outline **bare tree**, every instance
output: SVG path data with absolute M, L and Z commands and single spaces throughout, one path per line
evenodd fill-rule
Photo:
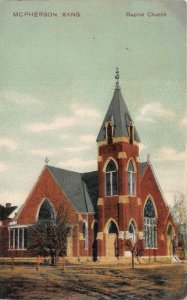
M 127 248 L 128 246 L 130 253 L 131 251 L 132 265 L 132 269 L 134 269 L 134 258 L 137 258 L 139 261 L 139 256 L 140 258 L 143 254 L 144 250 L 143 242 L 142 239 L 141 239 L 137 236 L 136 240 L 134 241 L 130 239 L 129 238 L 126 242 Z
M 171 209 L 171 213 L 174 221 L 177 227 L 178 231 L 179 246 L 185 246 L 186 249 L 187 247 L 187 216 L 185 204 L 185 197 L 183 193 L 179 191 L 176 191 L 174 195 L 174 204 L 172 208 Z
M 28 228 L 28 250 L 30 254 L 35 255 L 40 255 L 44 257 L 49 256 L 51 257 L 51 265 L 58 265 L 59 256 L 66 257 L 67 247 L 67 237 L 70 232 L 71 227 L 67 220 L 68 220 L 67 216 L 67 212 L 61 206 L 55 215 L 50 215 L 50 218 L 39 218 L 36 224 Z

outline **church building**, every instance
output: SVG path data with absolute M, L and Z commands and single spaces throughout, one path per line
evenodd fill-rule
M 67 257 L 73 261 L 96 260 L 100 261 L 115 260 L 125 261 L 130 255 L 127 241 L 131 240 L 135 242 L 137 238 L 141 240 L 144 247 L 143 256 L 171 256 L 171 246 L 173 237 L 177 235 L 176 229 L 150 161 L 140 162 L 139 156 L 140 138 L 123 97 L 119 83 L 119 72 L 117 68 L 115 77 L 116 81 L 115 90 L 97 137 L 98 157 L 97 156 L 98 167 L 96 171 L 81 173 L 45 165 L 38 179 L 16 217 L 9 225 L 9 245 L 7 252 L 9 256 L 27 256 L 28 228 L 39 220 L 44 210 L 57 211 L 60 204 L 69 211 L 68 217 L 71 228 L 67 245 Z

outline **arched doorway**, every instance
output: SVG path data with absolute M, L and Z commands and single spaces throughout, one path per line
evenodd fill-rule
M 106 256 L 109 257 L 114 257 L 118 256 L 118 229 L 114 221 L 111 221 L 108 226 L 106 236 Z

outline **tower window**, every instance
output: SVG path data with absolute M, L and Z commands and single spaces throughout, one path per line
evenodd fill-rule
M 157 228 L 156 221 L 155 212 L 152 200 L 150 199 L 148 199 L 145 206 L 144 211 L 144 229 L 145 243 L 145 247 L 150 248 L 156 248 L 156 234 Z
M 129 163 L 128 168 L 128 195 L 134 196 L 136 193 L 136 178 L 133 164 L 132 159 Z
M 110 123 L 107 125 L 107 140 L 108 144 L 112 144 L 112 127 Z
M 130 122 L 129 127 L 129 143 L 132 144 L 133 144 L 134 138 L 134 126 L 133 122 Z
M 115 164 L 113 160 L 110 160 L 106 168 L 105 181 L 105 190 L 106 196 L 117 195 L 117 169 Z

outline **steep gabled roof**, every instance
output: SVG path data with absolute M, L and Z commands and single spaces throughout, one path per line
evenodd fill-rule
M 95 212 L 94 207 L 97 202 L 98 192 L 98 178 L 97 171 L 90 172 L 86 173 L 80 173 L 63 169 L 50 166 L 45 166 L 49 171 L 68 198 L 72 204 L 78 212 Z
M 167 202 L 165 198 L 162 190 L 157 178 L 152 165 L 150 161 L 148 162 L 146 162 L 140 163 L 140 176 L 142 180 L 144 176 L 144 175 L 146 172 L 146 171 L 148 168 L 149 167 L 152 173 L 153 178 L 152 176 L 153 180 L 154 179 L 160 193 L 165 204 L 167 208 L 169 208 Z
M 121 91 L 120 87 L 119 86 L 115 89 L 114 94 L 108 109 L 101 127 L 97 138 L 97 142 L 99 142 L 105 140 L 105 124 L 107 121 L 111 121 L 114 125 L 114 137 L 129 137 L 128 130 L 128 128 L 131 122 L 133 122 L 130 114 L 123 97 Z M 134 130 L 134 137 L 135 141 L 140 142 L 140 139 L 137 131 L 135 127 Z

